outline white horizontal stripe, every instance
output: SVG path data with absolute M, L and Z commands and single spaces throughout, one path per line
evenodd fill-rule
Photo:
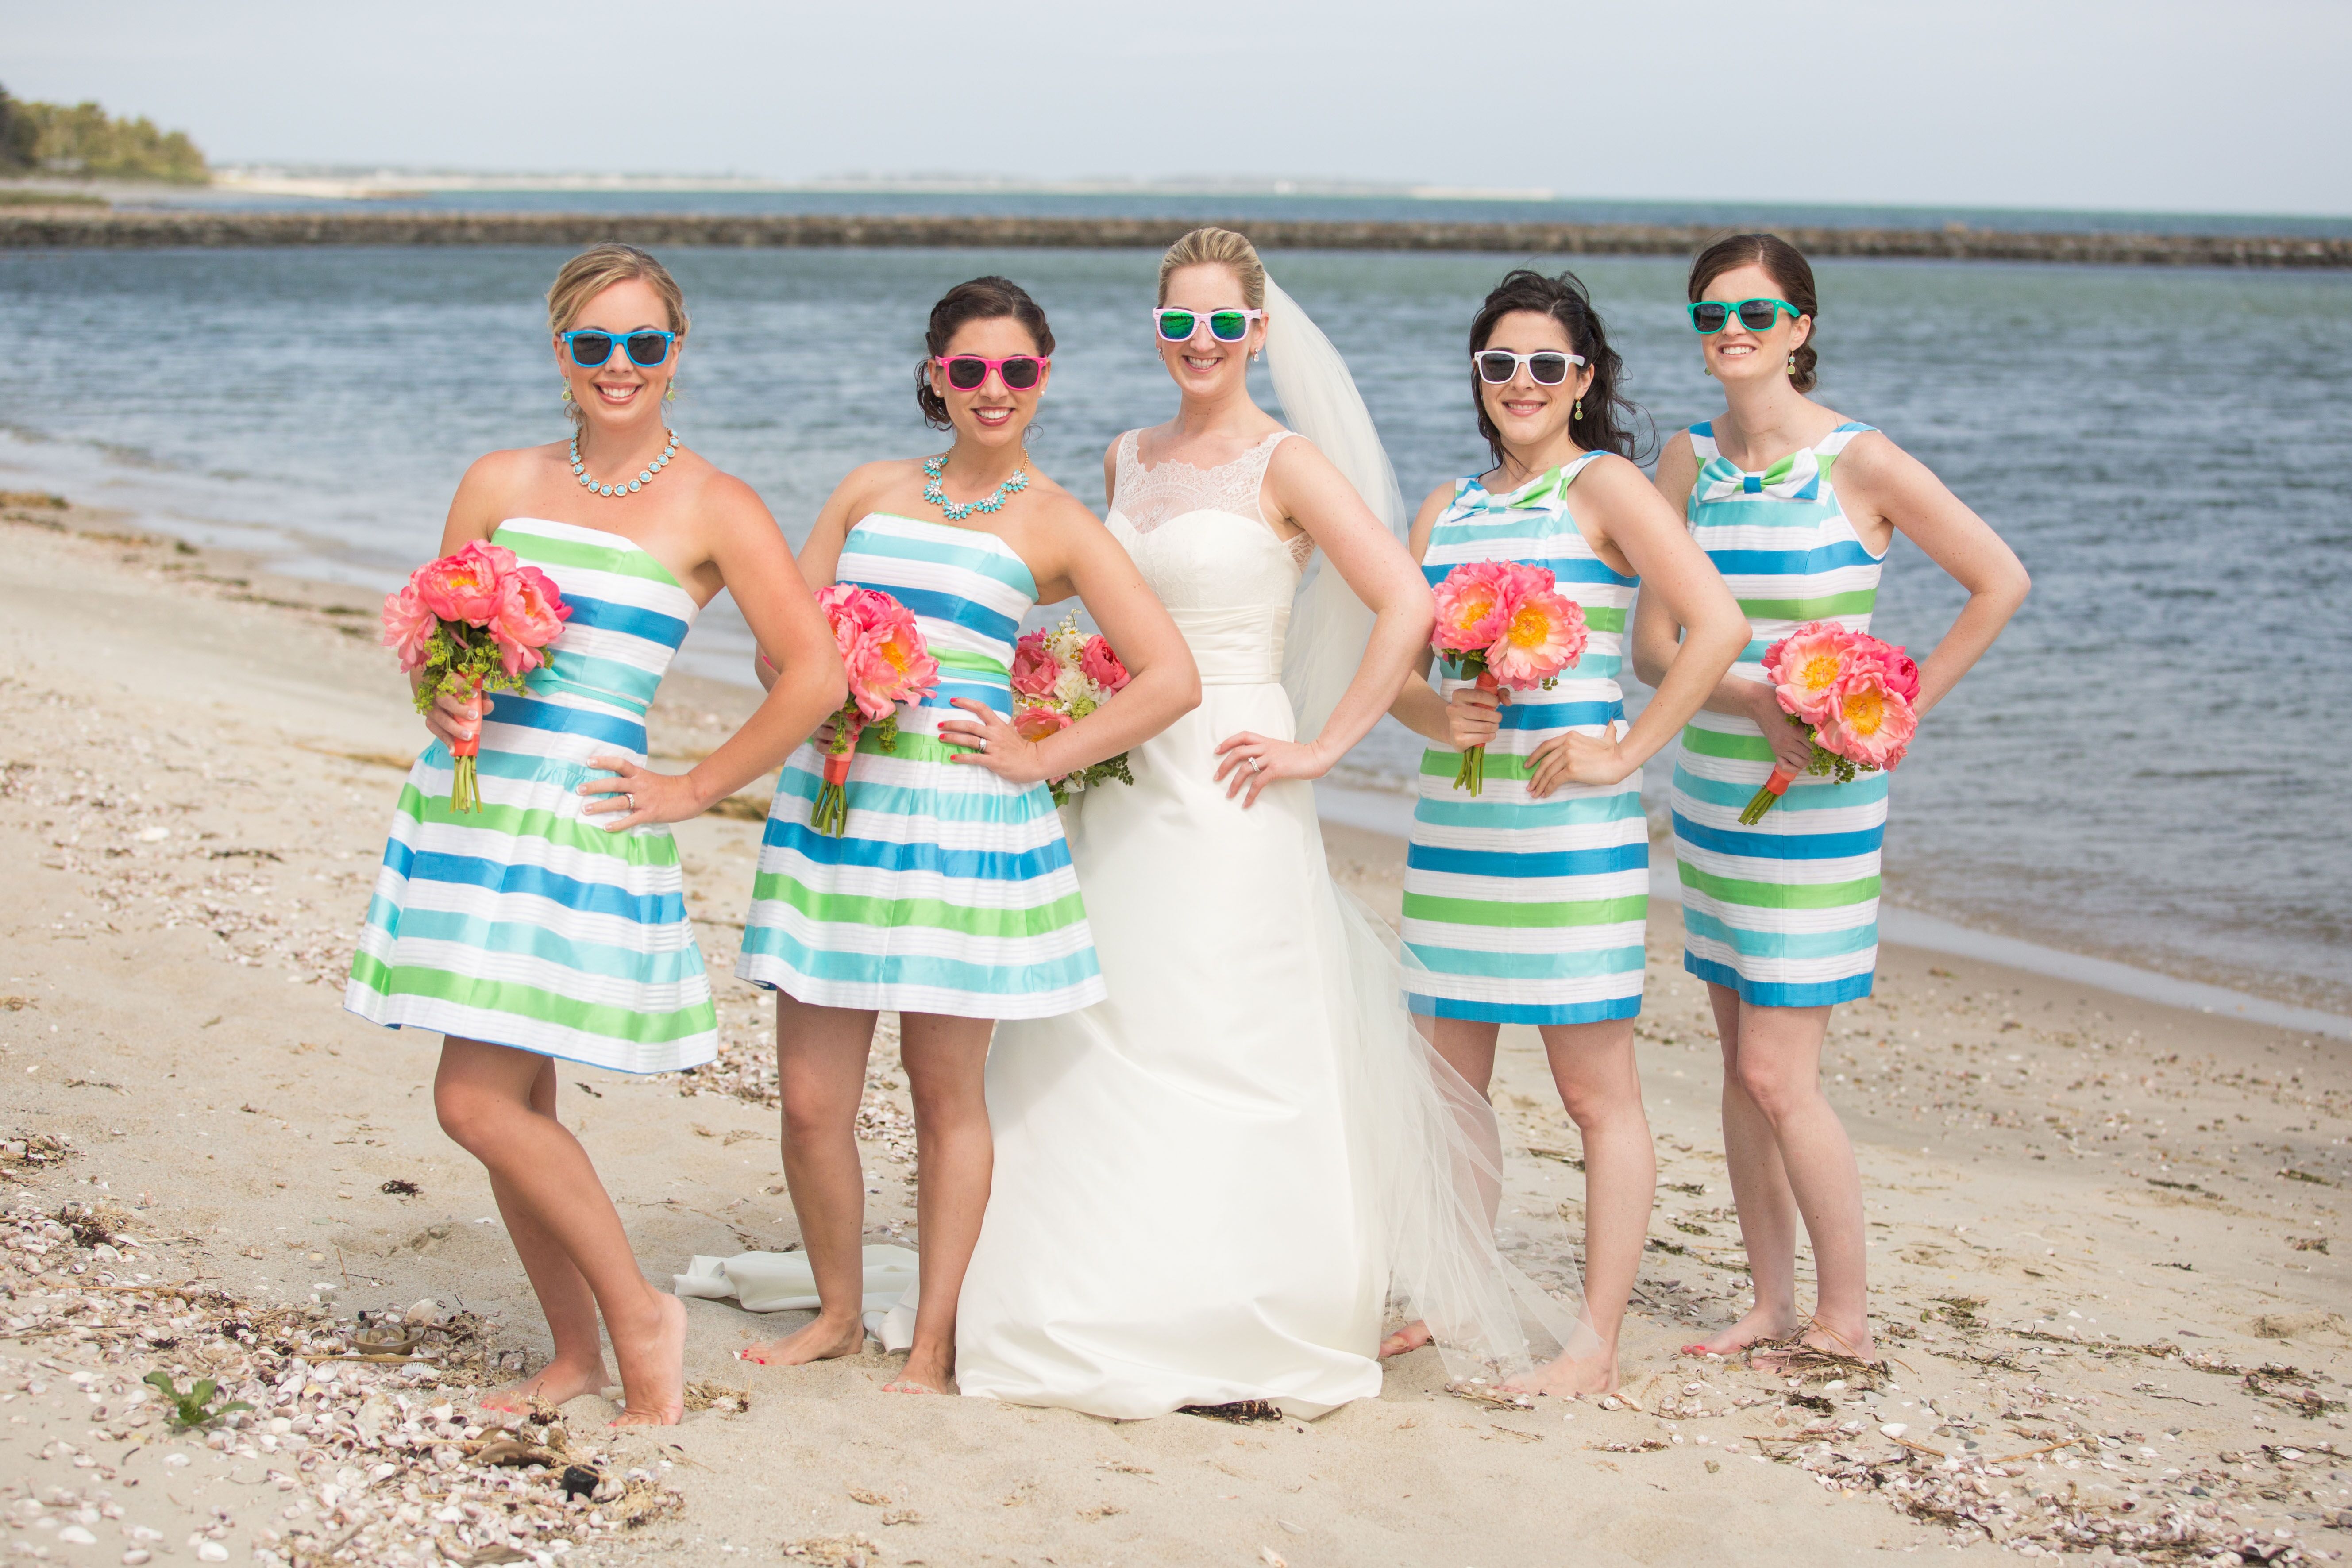
M 1645 927 L 1642 921 L 1608 922 L 1603 924 L 1531 927 L 1468 925 L 1408 917 L 1402 921 L 1402 941 L 1418 946 L 1525 954 L 1564 953 L 1639 950 L 1644 945 Z
M 1714 876 L 1780 886 L 1822 886 L 1853 881 L 1880 874 L 1880 856 L 1876 853 L 1826 859 L 1803 859 L 1729 855 L 1698 847 L 1677 837 L 1675 850 L 1678 859 Z
M 933 872 L 816 863 L 789 847 L 769 847 L 760 858 L 760 871 L 764 874 L 783 876 L 816 891 L 888 900 L 933 899 L 968 908 L 997 910 L 1025 910 L 1038 907 L 1079 890 L 1075 872 L 1067 864 L 1040 876 L 1018 881 L 988 878 L 950 878 Z M 754 910 L 766 900 L 753 900 Z
M 1011 994 L 976 993 L 901 984 L 877 984 L 817 981 L 778 961 L 764 958 L 755 965 L 747 954 L 745 970 L 758 969 L 749 977 L 776 985 L 807 1005 L 857 1010 L 881 1010 L 996 1019 L 1037 1018 L 1069 1013 L 1106 999 L 1108 993 L 1098 976 L 1056 991 Z
M 1508 976 L 1475 975 L 1436 971 L 1416 971 L 1408 975 L 1406 988 L 1411 994 L 1435 998 L 1530 1006 L 1551 1006 L 1640 997 L 1643 992 L 1643 972 L 1637 969 L 1602 975 L 1582 976 L 1516 975 Z
M 380 880 L 376 893 L 404 911 L 429 911 L 530 928 L 575 942 L 650 953 L 683 951 L 695 944 L 690 922 L 687 919 L 646 924 L 620 916 L 584 911 L 538 895 L 497 892 L 473 885 L 412 879 L 397 883 Z
M 1875 925 L 1878 901 L 1875 898 L 1823 909 L 1761 908 L 1722 900 L 1685 885 L 1683 889 L 1685 908 L 1710 915 L 1734 930 L 1811 934 L 1863 929 Z
M 1876 944 L 1853 953 L 1807 959 L 1773 958 L 1752 954 L 1741 954 L 1726 943 L 1695 935 L 1686 940 L 1686 948 L 1695 956 L 1732 969 L 1748 982 L 1769 984 L 1819 984 L 1870 973 L 1875 968 Z
M 1643 816 L 1633 816 L 1602 822 L 1514 828 L 1507 826 L 1469 827 L 1415 823 L 1412 835 L 1412 843 L 1433 847 L 1512 854 L 1561 853 L 1648 842 L 1648 824 Z
M 1679 790 L 1672 795 L 1674 810 L 1696 826 L 1742 833 L 1801 839 L 1837 833 L 1869 831 L 1886 823 L 1888 803 L 1885 797 L 1852 806 L 1791 810 L 1783 805 L 1773 808 L 1756 825 L 1743 826 L 1738 820 L 1741 808 L 1712 805 L 1694 800 Z
M 347 987 L 345 1004 L 350 1010 L 378 1024 L 423 1028 L 623 1071 L 639 1073 L 672 1071 L 709 1062 L 717 1057 L 718 1038 L 715 1029 L 665 1042 L 631 1042 L 575 1030 L 560 1024 L 412 994 L 384 996 L 354 981 Z

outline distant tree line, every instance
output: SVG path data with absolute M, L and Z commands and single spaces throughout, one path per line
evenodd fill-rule
M 184 132 L 163 132 L 146 118 L 110 118 L 96 101 L 67 106 L 13 99 L 0 87 L 0 174 L 39 175 L 202 184 L 211 177 L 205 157 Z

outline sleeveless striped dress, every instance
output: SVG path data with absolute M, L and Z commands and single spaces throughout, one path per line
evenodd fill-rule
M 1463 562 L 1507 560 L 1549 567 L 1559 591 L 1582 606 L 1590 634 L 1585 654 L 1550 689 L 1515 693 L 1488 752 L 1483 794 L 1475 797 L 1452 785 L 1461 754 L 1442 746 L 1424 751 L 1402 894 L 1411 1009 L 1424 1016 L 1537 1025 L 1580 1024 L 1638 1015 L 1643 992 L 1648 879 L 1648 834 L 1638 773 L 1614 786 L 1564 785 L 1541 802 L 1528 797 L 1528 757 L 1546 741 L 1569 730 L 1602 735 L 1624 720 L 1619 673 L 1625 625 L 1638 579 L 1618 574 L 1595 555 L 1567 507 L 1570 484 L 1597 454 L 1590 453 L 1497 498 L 1475 477 L 1457 480 L 1455 498 L 1433 525 L 1423 569 L 1433 587 Z M 1466 682 L 1441 675 L 1444 696 Z
M 786 761 L 766 827 L 737 975 L 812 1005 L 1001 1019 L 1053 1016 L 1100 1001 L 1106 994 L 1059 816 L 1045 784 L 1015 786 L 980 766 L 950 763 L 956 751 L 937 740 L 940 720 L 965 716 L 949 703 L 963 697 L 1011 712 L 1010 664 L 1021 618 L 1036 599 L 1033 574 L 1007 543 L 981 529 L 876 512 L 850 530 L 837 566 L 837 579 L 890 594 L 913 611 L 942 673 L 936 696 L 918 709 L 900 708 L 895 752 L 884 752 L 872 728 L 861 736 L 846 787 L 848 817 L 843 837 L 819 835 L 809 826 L 809 811 L 822 784 L 823 753 L 806 742 Z
M 573 613 L 524 692 L 495 693 L 476 760 L 483 810 L 453 815 L 448 808 L 454 759 L 437 740 L 416 760 L 401 795 L 345 994 L 346 1009 L 382 1025 L 421 1028 L 633 1073 L 669 1071 L 714 1059 L 718 1037 L 709 982 L 685 907 L 677 848 L 667 826 L 644 826 L 615 835 L 583 814 L 580 783 L 610 774 L 587 764 L 590 756 L 618 753 L 646 762 L 645 711 L 700 606 L 650 554 L 617 533 L 541 520 L 509 519 L 493 540 L 551 578 Z
M 1870 995 L 1875 973 L 1877 908 L 1888 774 L 1869 772 L 1843 785 L 1822 776 L 1802 776 L 1755 826 L 1741 826 L 1738 816 L 1773 768 L 1771 753 L 1756 724 L 1745 719 L 1702 710 L 1685 730 L 1673 781 L 1672 813 L 1686 931 L 1685 968 L 1703 980 L 1734 989 L 1752 1005 L 1796 1007 L 1832 1005 Z M 1884 559 L 1863 547 L 1831 483 L 1835 458 L 1867 425 L 1847 422 L 1811 448 L 1799 451 L 1759 474 L 1742 471 L 1719 455 L 1708 424 L 1689 430 L 1701 469 L 1685 508 L 1690 530 L 1739 601 L 1752 632 L 1732 674 L 1760 682 L 1764 650 L 1801 623 L 1827 619 L 1858 631 L 1868 628 Z

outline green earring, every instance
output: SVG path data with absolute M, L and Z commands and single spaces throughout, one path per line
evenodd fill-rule
M 1786 372 L 1792 378 L 1799 373 L 1792 351 L 1788 357 L 1786 366 Z
M 1571 414 L 1572 421 L 1580 421 L 1582 417 L 1582 409 L 1580 395 L 1573 404 Z

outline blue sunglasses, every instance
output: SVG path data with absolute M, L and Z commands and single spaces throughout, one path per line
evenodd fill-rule
M 582 368 L 597 368 L 608 362 L 616 342 L 624 343 L 628 359 L 638 367 L 652 368 L 666 362 L 677 339 L 676 332 L 642 327 L 622 335 L 597 329 L 581 329 L 560 333 L 573 363 Z

